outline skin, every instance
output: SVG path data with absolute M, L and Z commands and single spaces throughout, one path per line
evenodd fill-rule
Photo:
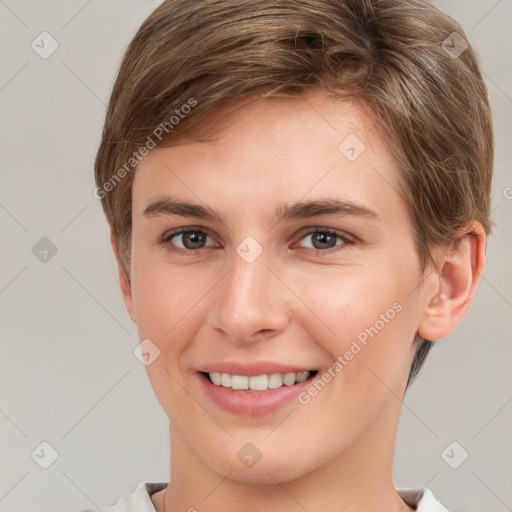
M 111 235 L 125 305 L 142 339 L 151 339 L 161 354 L 147 369 L 152 387 L 170 421 L 171 479 L 165 498 L 166 512 L 195 508 L 201 512 L 282 511 L 412 511 L 397 495 L 392 480 L 392 463 L 401 404 L 417 343 L 416 336 L 437 340 L 449 334 L 466 314 L 484 266 L 485 235 L 480 223 L 470 223 L 474 235 L 464 237 L 458 246 L 461 257 L 451 262 L 446 251 L 439 248 L 436 266 L 423 273 L 416 253 L 407 205 L 398 191 L 397 168 L 385 139 L 366 110 L 358 103 L 334 101 L 319 92 L 295 99 L 266 99 L 215 120 L 218 139 L 213 142 L 174 141 L 175 146 L 151 150 L 136 170 L 133 189 L 133 223 L 130 280 L 120 270 L 116 241 Z M 280 361 L 318 369 L 321 376 L 365 328 L 372 325 L 397 302 L 403 307 L 306 406 L 296 401 L 273 414 L 257 417 L 241 416 L 221 410 L 203 394 L 195 367 L 223 359 Z M 270 214 L 279 204 L 329 197 L 349 201 L 373 210 L 377 216 L 329 215 L 273 222 Z M 225 222 L 170 215 L 144 216 L 144 208 L 165 194 L 218 210 Z M 170 252 L 169 247 L 187 251 L 187 241 L 180 234 L 162 244 L 158 241 L 172 229 L 191 226 L 208 235 L 201 249 L 188 249 L 188 255 Z M 349 134 L 356 134 L 367 149 L 354 161 L 349 161 L 337 148 Z M 249 264 L 235 250 L 247 236 L 253 236 L 264 252 Z M 262 453 L 262 458 L 250 469 L 240 462 L 236 452 L 249 441 Z M 354 243 L 335 237 L 333 241 L 316 241 L 314 231 L 329 228 L 348 234 Z M 152 497 L 157 512 L 163 511 L 163 490 Z

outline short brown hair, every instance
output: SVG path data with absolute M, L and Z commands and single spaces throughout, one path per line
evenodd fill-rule
M 316 88 L 339 100 L 350 97 L 365 102 L 388 137 L 399 169 L 400 186 L 410 212 L 416 245 L 423 271 L 433 262 L 433 248 L 452 245 L 461 235 L 461 229 L 472 220 L 480 221 L 488 235 L 491 231 L 490 202 L 494 152 L 494 135 L 487 93 L 476 56 L 459 24 L 425 0 L 172 0 L 166 0 L 144 21 L 125 52 L 110 99 L 102 137 L 95 161 L 96 196 L 101 198 L 103 209 L 117 239 L 122 270 L 129 280 L 131 233 L 131 199 L 133 176 L 138 162 L 150 148 L 164 145 L 173 137 L 197 133 L 208 116 L 235 101 L 247 102 L 270 97 L 296 97 Z M 422 339 L 410 375 L 410 381 L 418 372 L 432 343 Z

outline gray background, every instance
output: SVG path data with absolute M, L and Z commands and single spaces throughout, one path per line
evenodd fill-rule
M 132 354 L 138 342 L 136 331 L 124 309 L 117 283 L 104 219 L 99 202 L 93 196 L 93 162 L 104 118 L 105 106 L 122 53 L 140 23 L 159 3 L 155 0 L 59 0 L 0 0 L 2 63 L 0 72 L 1 136 L 2 141 L 0 207 L 2 241 L 0 253 L 0 317 L 2 333 L 0 367 L 0 512 L 98 510 L 101 504 L 114 504 L 123 493 L 133 491 L 140 481 L 168 481 L 170 451 L 166 416 L 155 399 L 143 366 Z M 397 487 L 429 486 L 450 511 L 512 511 L 512 379 L 510 369 L 512 357 L 508 322 L 512 305 L 511 237 L 512 225 L 511 127 L 512 113 L 512 0 L 460 1 L 435 2 L 462 24 L 482 61 L 493 109 L 497 136 L 496 177 L 493 198 L 494 218 L 498 224 L 488 246 L 488 263 L 471 311 L 457 331 L 436 345 L 419 379 L 406 395 L 397 443 L 395 481 Z M 42 59 L 30 46 L 43 30 L 49 32 L 60 46 L 48 59 Z M 47 470 L 39 465 L 51 462 L 51 449 L 39 443 L 47 441 L 59 455 Z M 47 237 L 58 251 L 53 255 L 48 241 Z

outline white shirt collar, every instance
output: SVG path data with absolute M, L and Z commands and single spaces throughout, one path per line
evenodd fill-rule
M 397 489 L 397 492 L 404 501 L 409 505 L 416 508 L 416 512 L 449 512 L 434 496 L 431 490 L 427 488 L 412 488 L 410 489 Z
M 124 494 L 116 505 L 112 507 L 103 507 L 104 512 L 156 512 L 150 496 L 163 489 L 167 486 L 167 482 L 141 482 L 133 493 Z M 426 488 L 412 488 L 408 489 L 397 489 L 397 492 L 404 501 L 411 507 L 416 507 L 416 512 L 449 512 L 446 508 L 437 501 L 430 489 Z M 86 509 L 79 512 L 89 512 Z

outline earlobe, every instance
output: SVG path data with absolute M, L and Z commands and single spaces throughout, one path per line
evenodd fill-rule
M 477 222 L 472 222 L 461 232 L 462 236 L 447 250 L 441 250 L 437 266 L 428 277 L 429 285 L 424 287 L 426 291 L 422 314 L 417 334 L 424 339 L 437 340 L 445 337 L 453 331 L 462 320 L 468 311 L 476 291 L 477 286 L 485 265 L 485 232 L 481 224 Z
M 116 264 L 118 276 L 118 280 L 122 294 L 126 309 L 132 321 L 136 324 L 136 320 L 132 295 L 131 284 L 129 280 L 125 275 L 122 269 L 118 246 L 118 242 L 112 228 L 110 228 L 110 240 Z

